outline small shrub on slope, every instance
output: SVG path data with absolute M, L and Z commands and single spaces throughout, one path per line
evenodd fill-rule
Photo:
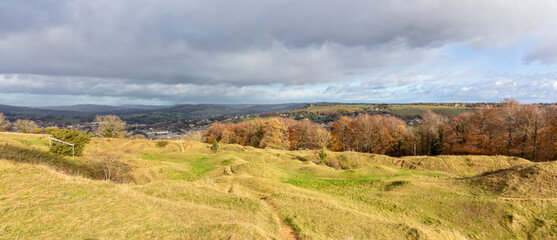
M 89 143 L 92 135 L 80 130 L 74 129 L 58 129 L 60 130 L 55 130 L 51 132 L 52 137 L 75 145 L 75 156 L 81 156 L 83 152 L 85 145 Z M 49 151 L 58 155 L 65 155 L 72 156 L 72 146 L 57 142 L 53 141 Z
M 168 145 L 170 143 L 167 141 L 157 141 L 156 144 L 157 147 L 162 148 Z
M 119 155 L 113 153 L 105 152 L 101 152 L 96 154 L 95 153 L 94 158 L 89 160 L 88 165 L 94 170 L 96 179 L 100 179 L 120 183 L 124 183 L 129 182 L 133 180 L 131 173 L 132 167 L 128 164 L 120 160 Z

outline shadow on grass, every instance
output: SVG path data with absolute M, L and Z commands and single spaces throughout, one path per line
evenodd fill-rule
M 0 145 L 0 159 L 10 160 L 9 161 L 21 163 L 40 164 L 46 165 L 52 167 L 57 170 L 68 174 L 81 176 L 92 179 L 98 179 L 97 171 L 91 167 L 78 161 L 72 161 L 71 157 L 69 158 L 57 156 L 49 152 L 42 151 L 37 149 L 4 144 L 5 145 Z

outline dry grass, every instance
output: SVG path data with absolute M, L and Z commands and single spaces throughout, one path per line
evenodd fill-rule
M 531 163 L 525 160 L 502 157 L 472 156 L 456 156 L 392 158 L 387 156 L 348 152 L 342 153 L 329 153 L 328 159 L 335 159 L 339 165 L 336 169 L 312 160 L 317 157 L 313 151 L 289 151 L 270 149 L 257 149 L 235 145 L 223 145 L 218 153 L 213 153 L 206 144 L 190 141 L 170 141 L 166 146 L 158 147 L 155 141 L 107 139 L 96 138 L 85 149 L 84 156 L 68 161 L 77 167 L 70 172 L 64 171 L 55 164 L 31 160 L 28 155 L 18 159 L 14 153 L 0 155 L 0 196 L 0 239 L 293 239 L 557 239 L 557 200 L 531 201 L 505 199 L 500 197 L 528 197 L 533 191 L 485 191 L 484 187 L 499 186 L 497 181 L 510 182 L 517 186 L 524 182 L 524 189 L 546 189 L 538 195 L 547 198 L 557 197 L 553 189 L 555 165 Z M 96 180 L 76 169 L 89 167 L 87 159 L 98 159 L 100 151 L 118 155 L 117 160 L 130 166 L 131 183 L 118 183 Z M 28 135 L 0 134 L 0 147 L 6 144 L 28 151 L 47 152 L 44 135 Z M 462 180 L 462 176 L 516 166 L 525 163 L 527 167 L 515 167 L 504 171 L 471 178 L 482 182 L 476 185 L 467 180 Z
M 477 177 L 469 179 L 469 181 L 472 185 L 480 187 L 485 190 L 508 197 L 524 197 L 526 196 L 530 198 L 557 198 L 557 162 L 545 162 L 543 163 L 534 163 L 521 165 L 506 169 L 499 170 L 492 172 L 485 173 Z

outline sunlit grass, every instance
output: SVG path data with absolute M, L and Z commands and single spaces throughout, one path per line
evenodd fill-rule
M 498 175 L 472 181 L 479 174 L 520 165 L 539 166 L 524 159 L 496 156 L 453 156 L 393 158 L 386 156 L 352 152 L 330 153 L 329 158 L 341 158 L 350 162 L 350 169 L 337 169 L 321 164 L 313 151 L 290 151 L 223 145 L 219 153 L 213 153 L 204 143 L 172 141 L 167 146 L 157 147 L 155 141 L 94 138 L 83 155 L 74 161 L 67 159 L 63 168 L 47 159 L 48 146 L 45 135 L 0 134 L 0 147 L 9 144 L 21 154 L 3 153 L 0 158 L 0 239 L 285 239 L 284 227 L 289 229 L 302 239 L 557 239 L 557 201 L 551 200 L 557 196 L 544 190 L 540 200 L 507 200 L 505 194 L 526 198 L 533 197 L 536 191 L 530 191 L 527 196 L 509 186 L 502 194 L 489 190 L 498 184 Z M 122 184 L 95 179 L 77 170 L 86 168 L 89 160 L 106 151 L 115 154 L 120 161 L 130 164 L 134 181 Z M 550 171 L 554 165 L 544 165 L 539 180 L 525 181 L 511 171 L 500 174 L 515 184 L 527 183 L 530 189 L 545 183 L 544 188 L 552 188 Z

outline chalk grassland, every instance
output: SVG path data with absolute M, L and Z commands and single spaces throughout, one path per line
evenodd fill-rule
M 48 154 L 48 141 L 45 135 L 0 134 L 0 235 L 0 239 L 557 239 L 557 163 L 532 163 L 523 159 L 499 156 L 452 156 L 392 158 L 388 156 L 349 152 L 331 153 L 324 164 L 313 151 L 290 151 L 223 145 L 218 153 L 213 153 L 206 143 L 171 141 L 166 145 L 144 140 L 93 139 L 82 157 L 60 159 Z M 90 173 L 90 162 L 104 153 L 108 152 L 132 167 L 127 183 L 117 183 L 95 179 Z

